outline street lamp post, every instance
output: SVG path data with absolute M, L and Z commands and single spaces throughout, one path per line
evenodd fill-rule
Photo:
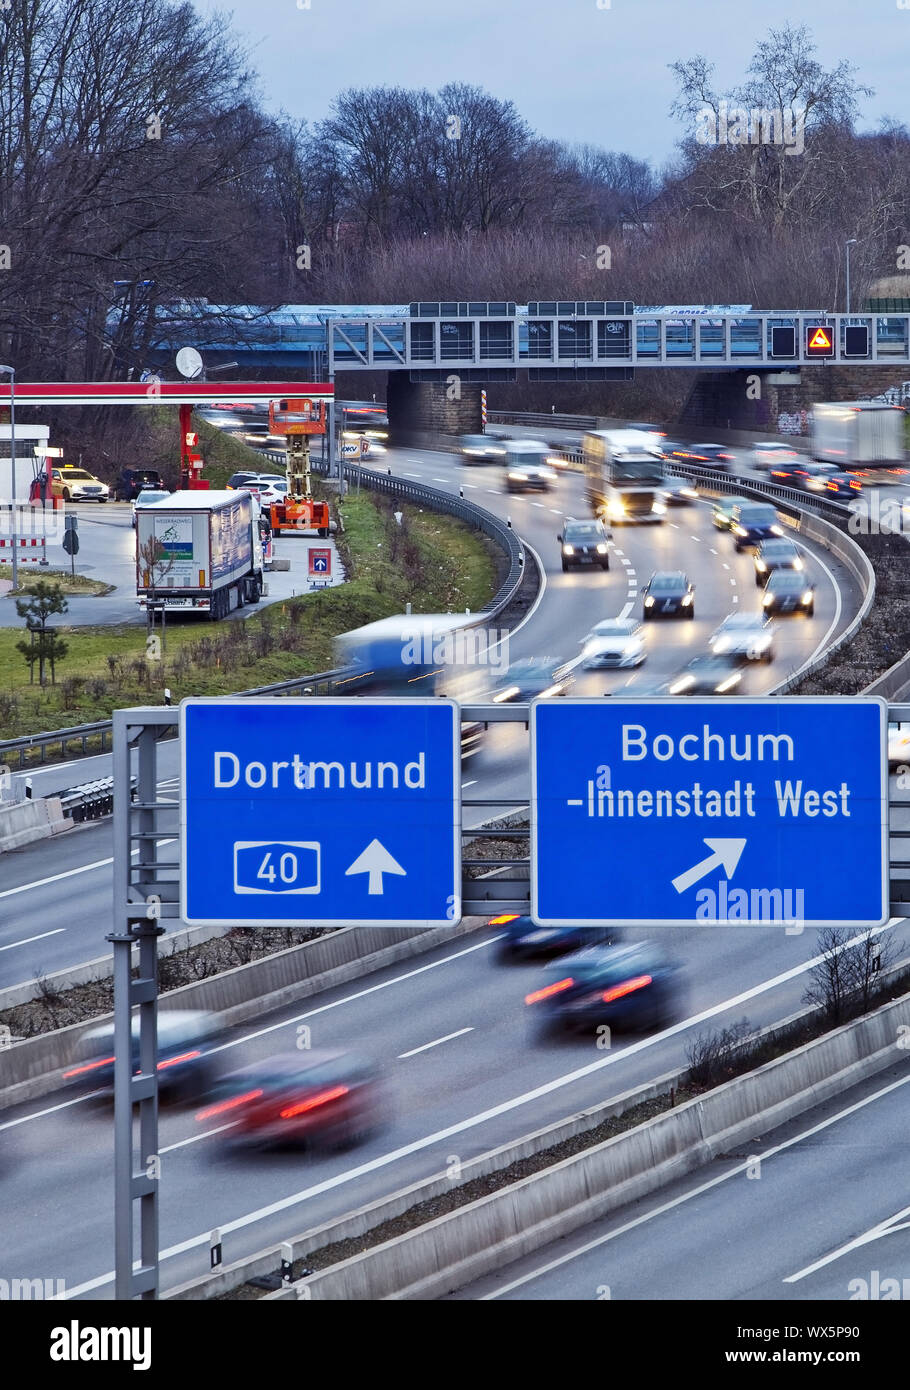
M 12 559 L 12 574 L 13 592 L 18 589 L 18 558 L 17 549 L 18 535 L 16 503 L 16 465 L 15 442 L 15 370 L 12 366 L 0 364 L 0 372 L 8 374 L 10 378 L 10 425 L 11 429 L 10 442 L 11 478 L 10 533 Z
M 851 309 L 850 265 L 850 246 L 857 244 L 857 239 L 853 238 L 845 241 L 846 261 L 846 312 L 849 316 Z

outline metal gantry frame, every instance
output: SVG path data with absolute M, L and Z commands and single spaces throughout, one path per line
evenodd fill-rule
M 158 752 L 162 737 L 177 729 L 175 707 L 140 707 L 113 713 L 114 838 L 113 867 L 113 926 L 114 991 L 115 1271 L 115 1298 L 152 1300 L 159 1296 L 159 1187 L 157 1033 L 158 981 L 158 938 L 166 931 L 163 922 L 179 920 L 179 855 L 161 854 L 180 839 L 173 802 L 163 800 L 158 791 Z M 530 876 L 464 879 L 464 870 L 487 862 L 465 856 L 462 850 L 462 910 L 465 917 L 496 911 L 530 911 Z M 530 708 L 527 704 L 461 706 L 465 722 L 529 724 Z M 891 859 L 891 913 L 895 916 L 905 915 L 910 897 L 910 858 Z M 531 832 L 519 826 L 491 830 L 489 824 L 468 830 L 462 825 L 462 843 L 485 837 L 518 841 L 528 839 Z M 462 808 L 489 808 L 495 821 L 495 807 L 522 807 L 522 797 L 463 799 Z M 910 704 L 892 704 L 889 709 L 890 722 L 910 722 Z M 523 855 L 499 862 L 500 869 L 524 870 L 530 857 Z M 910 841 L 909 828 L 890 829 L 891 840 Z M 139 945 L 139 977 L 132 979 L 132 949 Z M 138 1009 L 138 1051 L 132 1040 L 133 1009 Z M 134 1142 L 134 1110 L 138 1112 L 138 1154 Z M 910 797 L 890 804 L 910 811 Z M 288 695 L 302 702 L 322 697 Z

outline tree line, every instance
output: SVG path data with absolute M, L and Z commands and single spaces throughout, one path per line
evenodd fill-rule
M 174 0 L 14 0 L 0 8 L 0 353 L 26 379 L 120 379 L 143 368 L 162 310 L 179 304 L 396 303 L 415 298 L 621 298 L 641 303 L 747 302 L 759 307 L 842 307 L 844 241 L 854 237 L 854 304 L 874 279 L 910 266 L 910 133 L 896 122 L 864 135 L 855 128 L 865 88 L 846 61 L 824 70 L 807 28 L 787 25 L 762 39 L 741 82 L 723 84 L 699 56 L 673 63 L 680 140 L 674 158 L 659 169 L 621 152 L 551 140 L 533 130 L 511 102 L 467 84 L 453 82 L 436 92 L 382 86 L 341 92 L 323 120 L 266 111 L 247 54 L 223 23 Z M 737 138 L 728 118 L 732 109 L 786 114 L 800 122 L 800 144 Z

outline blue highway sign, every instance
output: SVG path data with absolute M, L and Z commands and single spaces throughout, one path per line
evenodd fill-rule
M 460 774 L 460 715 L 456 703 L 438 698 L 397 700 L 263 698 L 238 700 L 190 699 L 181 703 L 181 914 L 190 924 L 278 925 L 405 925 L 417 927 L 457 924 L 461 917 Z
M 794 931 L 816 925 L 862 927 L 882 925 L 889 917 L 887 704 L 876 698 L 874 697 L 538 700 L 532 705 L 531 910 L 541 926 L 584 925 L 782 924 Z

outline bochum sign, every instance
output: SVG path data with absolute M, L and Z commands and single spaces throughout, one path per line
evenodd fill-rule
M 533 919 L 542 925 L 677 925 L 707 923 L 863 927 L 880 925 L 888 919 L 887 705 L 876 698 L 614 699 L 539 701 L 532 706 L 531 905 Z

